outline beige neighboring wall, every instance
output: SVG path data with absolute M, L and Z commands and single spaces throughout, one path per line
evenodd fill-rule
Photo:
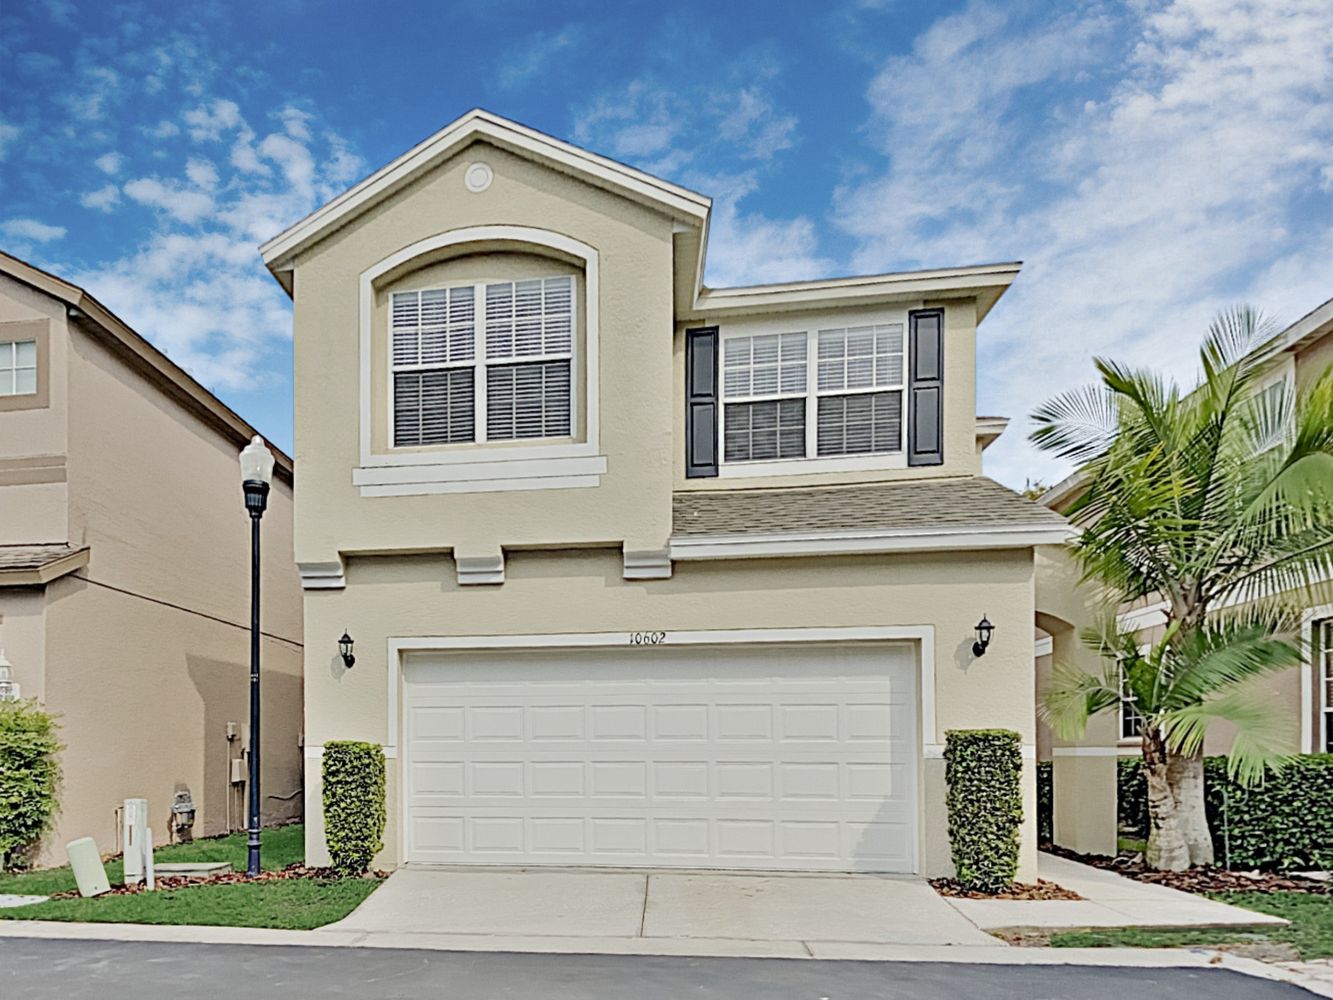
M 62 468 L 67 450 L 67 386 L 65 376 L 65 310 L 62 304 L 0 273 L 0 343 L 35 337 L 46 342 L 45 405 L 36 405 L 20 397 L 8 397 L 7 402 L 21 402 L 22 408 L 0 409 L 0 501 L 4 506 L 0 520 L 0 544 L 66 541 L 67 530 L 67 490 Z
M 117 323 L 79 289 L 6 257 L 0 264 L 25 276 L 21 282 L 0 273 L 0 338 L 7 323 L 40 320 L 50 328 L 48 407 L 0 412 L 0 543 L 66 543 L 87 549 L 88 564 L 39 586 L 0 586 L 0 639 L 25 697 L 35 697 L 60 718 L 63 778 L 57 823 L 40 848 L 37 863 L 63 863 L 65 842 L 90 834 L 104 853 L 118 848 L 115 808 L 127 797 L 148 797 L 150 825 L 159 844 L 171 836 L 170 811 L 175 793 L 188 790 L 196 806 L 195 838 L 244 826 L 243 788 L 229 785 L 229 759 L 240 754 L 243 741 L 227 742 L 228 721 L 244 733 L 249 699 L 249 519 L 243 504 L 237 458 L 245 424 L 129 331 L 113 333 L 88 317 L 95 312 Z M 263 527 L 263 791 L 266 823 L 301 815 L 302 598 L 292 554 L 292 490 L 289 466 L 275 478 Z
M 335 739 L 388 740 L 389 701 L 387 642 L 390 637 L 633 631 L 648 623 L 660 630 L 759 629 L 850 626 L 925 626 L 933 629 L 935 653 L 935 737 L 940 743 L 950 728 L 1004 727 L 1018 731 L 1024 744 L 1035 743 L 1031 643 L 1032 561 L 1030 549 L 912 556 L 718 561 L 679 566 L 670 580 L 623 582 L 619 552 L 520 552 L 510 558 L 505 585 L 499 588 L 458 587 L 450 558 L 430 555 L 352 559 L 346 589 L 307 592 L 306 619 L 310 637 L 337 636 L 346 627 L 356 639 L 357 663 L 352 671 L 341 669 L 332 641 L 312 640 L 305 682 L 308 744 L 313 748 Z M 924 812 L 921 856 L 926 874 L 947 874 L 950 869 L 942 759 L 934 757 L 922 761 Z M 1035 778 L 1031 760 L 1025 774 L 1022 878 L 1035 878 Z M 307 861 L 324 863 L 319 780 L 313 771 L 307 775 Z M 388 867 L 401 861 L 397 760 L 391 760 L 386 848 L 375 863 Z M 994 642 L 984 658 L 972 657 L 973 626 L 983 610 L 997 625 Z
M 303 253 L 296 264 L 295 299 L 296 457 L 302 471 L 295 552 L 299 563 L 337 562 L 340 553 L 456 548 L 461 555 L 489 555 L 506 546 L 626 544 L 630 548 L 664 549 L 669 535 L 672 455 L 671 345 L 672 311 L 672 221 L 667 216 L 479 141 Z M 597 489 L 587 488 L 362 498 L 350 475 L 360 462 L 360 274 L 381 260 L 426 238 L 463 228 L 495 225 L 538 226 L 595 247 L 600 259 L 599 360 L 600 453 L 608 465 Z M 467 165 L 481 158 L 491 165 L 495 178 L 487 191 L 472 195 L 461 178 Z M 549 255 L 537 247 L 510 244 L 509 251 Z M 485 271 L 493 262 L 474 256 L 470 265 Z M 496 247 L 463 247 L 485 258 Z M 373 405 L 374 420 L 388 420 L 384 406 Z M 437 266 L 439 254 L 421 258 L 421 266 Z

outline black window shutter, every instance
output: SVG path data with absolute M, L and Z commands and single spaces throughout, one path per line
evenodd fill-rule
M 943 368 L 944 362 L 943 309 L 915 311 L 909 314 L 909 349 L 910 355 L 908 457 L 908 466 L 927 466 L 943 464 Z
M 686 476 L 690 478 L 714 477 L 718 476 L 718 327 L 686 330 L 686 406 L 685 425 L 686 447 Z

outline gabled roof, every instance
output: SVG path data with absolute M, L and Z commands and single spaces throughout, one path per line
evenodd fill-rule
M 474 108 L 261 246 L 260 251 L 266 265 L 290 292 L 291 258 L 303 248 L 345 224 L 471 142 L 481 139 L 649 206 L 694 228 L 705 226 L 712 200 L 702 195 L 486 111 Z
M 151 377 L 170 395 L 242 448 L 259 432 L 163 353 L 131 328 L 84 289 L 0 250 L 0 273 L 65 303 L 72 321 L 79 322 L 82 328 L 100 337 L 118 354 L 132 365 Z M 269 443 L 275 458 L 275 468 L 281 477 L 290 483 L 293 475 L 293 460 L 281 450 Z

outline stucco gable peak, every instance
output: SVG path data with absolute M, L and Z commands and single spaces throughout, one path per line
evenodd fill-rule
M 285 272 L 290 271 L 292 258 L 304 248 L 390 196 L 427 171 L 473 143 L 483 141 L 660 210 L 685 226 L 705 227 L 712 199 L 604 156 L 589 151 L 478 107 L 469 111 L 259 247 L 265 263 L 284 286 L 291 288 Z

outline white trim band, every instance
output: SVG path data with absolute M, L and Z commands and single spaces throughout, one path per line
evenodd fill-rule
M 1039 545 L 1064 543 L 1072 536 L 1069 526 L 977 525 L 942 528 L 906 529 L 887 531 L 838 532 L 799 534 L 676 536 L 671 539 L 670 550 L 672 560 L 747 558 L 786 556 L 815 556 L 849 554 L 870 554 L 915 551 L 1023 548 Z
M 1117 757 L 1123 755 L 1123 749 L 1113 746 L 1070 746 L 1066 747 L 1051 747 L 1052 757 Z

